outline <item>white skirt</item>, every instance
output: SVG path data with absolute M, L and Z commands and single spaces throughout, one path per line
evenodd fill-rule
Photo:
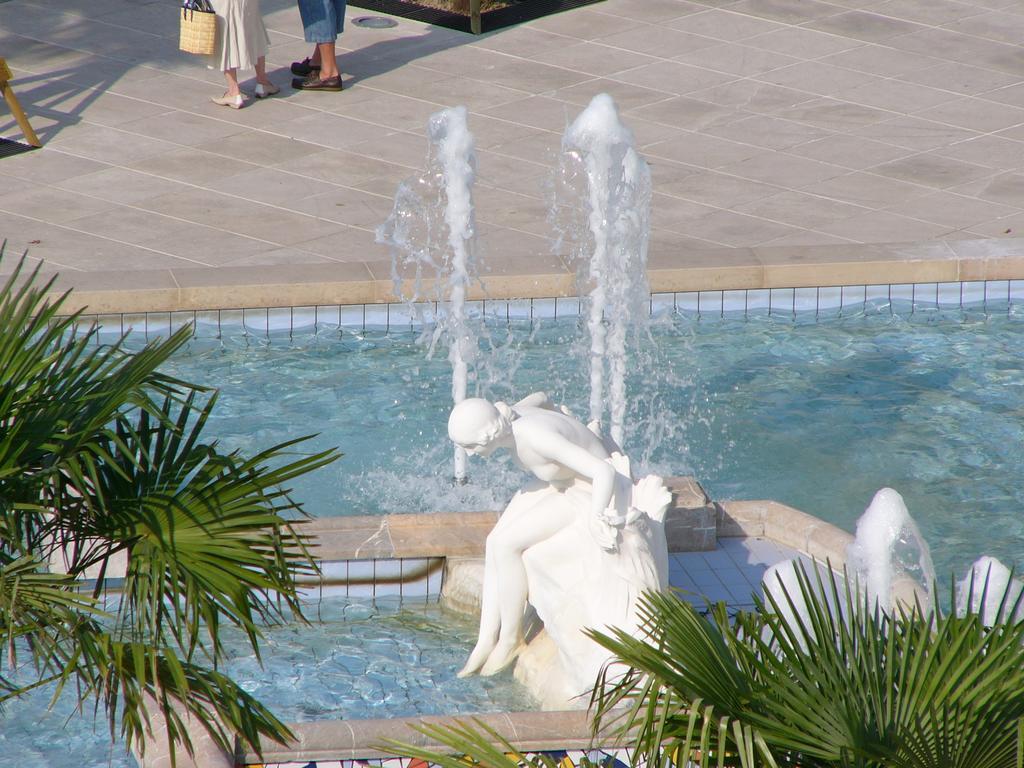
M 211 58 L 210 66 L 223 71 L 234 69 L 250 70 L 254 68 L 258 58 L 267 54 L 270 42 L 262 17 L 259 0 L 210 0 L 217 17 L 217 48 Z

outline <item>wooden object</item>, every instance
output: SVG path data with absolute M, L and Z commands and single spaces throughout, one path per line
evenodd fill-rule
M 41 147 L 41 142 L 34 131 L 10 84 L 12 74 L 5 60 L 0 57 L 0 91 L 17 122 L 28 144 L 34 147 Z

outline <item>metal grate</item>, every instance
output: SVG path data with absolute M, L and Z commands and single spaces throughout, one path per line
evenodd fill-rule
M 13 156 L 37 149 L 36 147 L 9 139 L 4 138 L 0 138 L 0 159 Z

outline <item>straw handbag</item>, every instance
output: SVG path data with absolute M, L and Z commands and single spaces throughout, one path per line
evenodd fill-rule
M 216 17 L 208 2 L 204 0 L 186 0 L 181 10 L 179 46 L 180 50 L 190 53 L 204 55 L 212 55 L 216 49 Z

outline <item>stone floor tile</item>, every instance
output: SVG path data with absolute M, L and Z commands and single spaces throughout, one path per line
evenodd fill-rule
M 633 109 L 670 98 L 675 94 L 665 90 L 639 87 L 608 78 L 597 78 L 580 84 L 560 89 L 552 93 L 552 97 L 585 107 L 597 93 L 607 93 L 612 96 L 621 112 L 628 112 Z
M 480 188 L 474 191 L 475 212 L 479 221 L 505 226 L 543 237 L 551 235 L 551 227 L 547 220 L 549 207 L 547 202 L 539 197 L 532 197 L 492 188 Z
M 867 210 L 863 207 L 823 197 L 796 192 L 783 192 L 754 202 L 737 206 L 735 210 L 762 218 L 804 228 L 819 229 L 821 225 L 863 214 Z
M 1024 207 L 1024 174 L 1008 172 L 951 188 L 949 191 L 965 194 L 969 196 L 1017 207 Z
M 1010 216 L 1000 218 L 985 222 L 965 228 L 964 232 L 971 236 L 982 238 L 1001 238 L 1005 237 L 1012 238 L 1020 237 L 1024 230 L 1024 214 L 1017 213 Z
M 584 8 L 572 14 L 553 14 L 528 23 L 530 27 L 553 33 L 561 34 L 580 40 L 592 40 L 621 32 L 636 27 L 647 26 L 644 22 L 625 19 L 619 16 L 601 13 L 597 8 Z
M 908 183 L 866 172 L 857 172 L 839 176 L 804 187 L 801 191 L 875 209 L 881 208 L 932 192 L 928 187 Z
M 527 136 L 515 139 L 489 147 L 495 154 L 513 158 L 520 158 L 534 163 L 552 166 L 556 165 L 560 144 L 560 135 L 548 132 L 537 132 Z
M 688 235 L 726 246 L 742 248 L 760 245 L 798 230 L 797 228 L 731 211 L 721 210 L 687 224 L 684 233 Z
M 722 72 L 743 77 L 759 75 L 797 63 L 799 59 L 779 53 L 733 43 L 728 43 L 701 50 L 696 52 L 675 56 L 674 60 L 705 67 Z
M 578 40 L 565 35 L 547 31 L 530 24 L 524 24 L 505 28 L 482 36 L 473 42 L 476 47 L 497 51 L 521 57 L 536 59 L 543 62 L 545 55 L 562 49 L 575 47 L 580 44 Z
M 345 148 L 347 153 L 414 169 L 422 169 L 425 165 L 427 142 L 423 135 L 404 132 L 382 132 L 378 137 L 372 140 L 361 142 Z
M 729 9 L 763 18 L 789 24 L 802 24 L 835 15 L 840 11 L 836 6 L 816 0 L 741 0 L 731 5 Z
M 111 210 L 115 205 L 107 201 L 52 187 L 39 187 L 30 191 L 13 191 L 6 194 L 0 193 L 0 211 L 6 212 L 54 223 L 65 223 L 80 217 Z
M 847 174 L 848 170 L 839 166 L 798 157 L 779 152 L 768 152 L 725 167 L 722 171 L 736 176 L 792 189 L 796 189 L 832 178 Z
M 836 165 L 855 170 L 861 170 L 905 156 L 909 150 L 881 142 L 846 134 L 835 134 L 824 138 L 803 143 L 783 150 L 787 153 Z
M 305 147 L 298 145 L 292 146 L 295 152 L 302 150 L 309 152 L 325 147 L 337 149 L 347 148 L 372 140 L 385 141 L 394 130 L 368 122 L 330 114 L 325 112 L 312 112 L 274 126 L 273 130 L 298 142 L 306 143 Z M 315 94 L 322 97 L 331 94 Z
M 44 184 L 51 184 L 110 167 L 108 164 L 71 155 L 56 149 L 45 147 L 40 150 L 33 151 L 3 159 L 2 170 L 4 174 L 26 179 Z
M 79 231 L 114 241 L 161 250 L 170 250 L 172 243 L 196 226 L 194 223 L 148 210 L 122 205 L 105 212 L 97 213 L 77 218 L 70 226 Z
M 448 76 L 413 65 L 408 65 L 398 70 L 380 72 L 367 77 L 364 82 L 374 89 L 426 100 L 433 103 L 454 106 L 456 98 L 470 110 L 477 110 L 530 95 L 533 91 L 527 88 L 510 88 L 480 81 L 466 76 Z
M 161 154 L 176 148 L 174 144 L 121 130 L 103 126 L 86 125 L 77 127 L 74 132 L 63 131 L 50 141 L 50 146 L 76 156 L 112 164 L 125 165 Z
M 402 165 L 357 153 L 340 150 L 325 149 L 317 152 L 275 164 L 276 168 L 317 180 L 356 187 L 367 182 L 381 178 L 397 182 L 407 177 L 423 165 L 424 152 L 415 167 Z M 425 141 L 421 146 L 425 151 Z
M 968 16 L 978 13 L 978 9 L 974 4 L 955 2 L 951 0 L 885 0 L 887 1 L 873 7 L 875 12 L 896 18 L 931 25 L 941 25 Z
M 773 150 L 781 150 L 831 135 L 831 131 L 796 121 L 764 116 L 752 116 L 721 125 L 711 126 L 704 131 L 714 136 Z
M 905 116 L 877 122 L 850 130 L 851 134 L 881 141 L 917 151 L 923 151 L 935 149 L 979 136 L 978 132 L 912 116 Z
M 848 132 L 864 126 L 880 123 L 892 117 L 893 113 L 858 104 L 840 101 L 832 98 L 824 98 L 819 100 L 805 102 L 787 110 L 781 110 L 776 113 L 778 117 L 809 125 L 832 132 Z
M 211 182 L 258 168 L 257 164 L 191 148 L 177 148 L 167 152 L 126 164 L 128 168 L 147 174 L 196 185 L 203 186 Z
M 917 220 L 881 211 L 873 212 L 848 218 L 820 226 L 821 231 L 865 243 L 908 242 L 938 238 L 951 232 L 951 227 Z
M 1024 166 L 1024 142 L 993 135 L 986 135 L 971 139 L 932 151 L 934 154 L 984 166 L 1000 171 L 1019 169 Z
M 804 59 L 816 59 L 843 51 L 863 47 L 863 42 L 812 30 L 802 27 L 783 26 L 782 28 L 746 39 L 744 44 L 785 54 L 799 51 Z
M 833 98 L 884 110 L 893 113 L 904 114 L 913 113 L 955 100 L 957 95 L 948 91 L 916 84 L 912 84 L 897 80 L 886 80 L 880 83 L 871 83 L 835 93 Z
M 1006 105 L 1000 105 L 974 98 L 964 97 L 915 113 L 918 117 L 985 133 L 1001 130 L 1024 124 L 1024 109 Z
M 1020 78 L 1013 75 L 963 63 L 946 61 L 933 66 L 908 72 L 899 76 L 901 80 L 951 91 L 967 96 L 988 96 L 992 91 L 1020 83 Z
M 344 99 L 325 104 L 324 111 L 351 119 L 364 121 L 370 116 L 373 124 L 399 130 L 423 130 L 431 115 L 443 109 L 444 105 L 421 98 L 414 98 L 403 95 L 356 89 Z
M 727 8 L 711 8 L 686 15 L 668 22 L 668 27 L 715 39 L 735 42 L 785 28 L 785 26 L 776 22 L 732 11 Z
M 866 42 L 879 43 L 901 35 L 909 34 L 923 28 L 916 23 L 877 13 L 854 10 L 813 21 L 806 25 L 808 28 Z
M 972 228 L 977 225 L 1016 214 L 1016 208 L 997 203 L 951 193 L 946 191 L 937 191 L 885 208 L 889 212 L 958 229 Z
M 718 40 L 690 33 L 664 25 L 645 25 L 600 37 L 600 43 L 618 48 L 644 53 L 650 56 L 667 59 L 716 47 L 721 44 Z
M 256 266 L 268 266 L 316 263 L 328 263 L 330 259 L 296 248 L 279 248 L 253 253 L 225 262 L 222 266 L 233 267 Z
M 1004 105 L 1011 105 L 1018 108 L 1024 108 L 1024 82 L 1018 82 L 1012 85 L 996 89 L 979 95 L 980 99 Z
M 982 13 L 964 16 L 943 25 L 947 29 L 987 39 L 1015 45 L 1019 45 L 1024 38 L 1024 17 L 1017 12 L 995 11 L 989 11 Z
M 120 129 L 180 145 L 195 147 L 211 141 L 220 140 L 246 131 L 244 127 L 181 110 L 169 110 L 157 115 L 143 118 L 121 124 Z
M 887 46 L 872 44 L 866 44 L 823 57 L 821 61 L 827 64 L 885 77 L 895 77 L 941 65 L 941 59 L 921 54 L 898 50 Z
M 746 79 L 694 92 L 689 97 L 755 114 L 773 115 L 806 102 L 817 100 L 818 95 Z
M 870 74 L 834 66 L 815 61 L 807 61 L 776 69 L 758 76 L 757 80 L 788 88 L 824 95 L 829 95 L 837 91 L 877 82 L 881 82 L 882 79 Z
M 597 6 L 597 10 L 603 13 L 617 16 L 632 21 L 638 20 L 654 24 L 663 24 L 698 13 L 702 10 L 702 6 L 697 3 L 674 0 L 621 0 L 617 3 Z
M 648 145 L 643 150 L 648 162 L 653 162 L 655 176 L 664 164 L 658 164 L 657 159 L 664 159 L 708 169 L 721 168 L 756 156 L 766 151 L 762 148 L 697 132 L 686 132 L 672 139 Z
M 672 61 L 663 61 L 655 64 L 645 65 L 619 74 L 615 79 L 630 85 L 665 90 L 678 95 L 683 95 L 736 80 L 735 76 L 726 74 L 703 68 Z
M 686 234 L 687 225 L 691 222 L 701 219 L 721 209 L 716 206 L 711 206 L 685 199 L 682 194 L 678 197 L 657 192 L 652 197 L 652 208 L 651 215 L 652 229 L 664 229 L 673 235 Z
M 726 208 L 764 198 L 783 191 L 781 186 L 770 183 L 766 183 L 728 173 L 713 171 L 701 171 L 664 185 L 656 193 L 675 196 L 702 204 L 719 208 Z
M 193 146 L 198 150 L 260 165 L 278 164 L 323 151 L 322 145 L 301 140 L 293 136 L 287 136 L 262 130 L 244 130 L 205 142 L 196 142 Z M 295 121 L 280 127 L 280 131 L 289 131 Z M 321 112 L 317 117 L 326 122 L 329 118 L 324 117 Z
M 387 246 L 376 242 L 375 233 L 371 230 L 361 229 L 356 227 L 345 226 L 327 235 L 294 243 L 294 248 L 317 255 L 336 262 L 351 263 L 370 261 L 387 261 L 390 257 Z
M 626 50 L 607 44 L 602 40 L 594 42 L 585 41 L 567 45 L 563 42 L 562 46 L 534 55 L 534 60 L 550 65 L 562 67 L 596 77 L 613 76 L 618 73 L 654 62 L 658 59 L 643 52 Z
M 483 116 L 496 118 L 507 123 L 521 125 L 543 130 L 561 132 L 571 123 L 580 110 L 576 105 L 546 96 L 530 96 L 482 111 Z M 502 135 L 492 136 L 493 130 L 486 128 L 480 128 L 488 143 L 500 143 L 506 138 Z M 481 118 L 475 114 L 470 120 L 470 129 L 475 131 L 475 125 Z
M 878 165 L 871 169 L 873 173 L 897 179 L 942 189 L 962 184 L 974 180 L 991 176 L 993 169 L 943 157 L 936 154 L 922 153 Z
M 254 170 L 211 181 L 206 188 L 246 199 L 300 210 L 305 199 L 314 195 L 329 191 L 335 187 L 331 184 L 273 168 L 258 168 Z
M 309 229 L 310 233 L 305 237 L 281 242 L 297 242 L 315 237 L 314 229 L 325 229 L 324 235 L 329 231 L 336 231 L 339 224 L 372 229 L 385 221 L 393 206 L 392 199 L 342 187 L 334 187 L 328 191 L 297 200 L 290 207 L 316 218 L 313 222 L 295 221 L 295 226 L 300 229 Z

